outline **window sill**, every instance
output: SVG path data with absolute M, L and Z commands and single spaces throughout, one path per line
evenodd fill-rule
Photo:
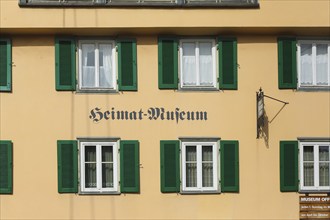
M 299 193 L 302 194 L 330 194 L 330 190 L 300 190 Z
M 79 195 L 119 195 L 122 193 L 118 192 L 79 192 Z
M 207 191 L 181 191 L 180 194 L 185 195 L 190 195 L 195 194 L 193 195 L 198 194 L 219 194 L 222 192 L 215 190 L 209 190 Z
M 315 92 L 318 91 L 328 91 L 329 93 L 330 89 L 330 86 L 326 87 L 314 86 L 309 86 L 307 87 L 298 87 L 297 90 L 298 91 Z
M 153 1 L 145 2 L 132 2 L 128 1 L 124 2 L 111 2 L 105 1 L 97 3 L 91 0 L 89 1 L 78 0 L 76 1 L 63 1 L 41 0 L 36 0 L 32 1 L 26 0 L 19 0 L 18 5 L 21 7 L 126 7 L 139 8 L 143 7 L 158 8 L 191 8 L 247 8 L 258 9 L 260 6 L 258 2 L 242 2 L 238 1 L 217 3 L 198 1 L 200 2 L 192 2 L 188 3 L 183 1 L 178 1 L 178 3 L 166 1 L 152 2 Z
M 221 91 L 217 88 L 200 87 L 182 87 L 184 88 L 179 88 L 178 91 L 183 92 L 195 91 L 208 92 L 214 92 Z
M 117 90 L 106 90 L 90 89 L 77 89 L 77 92 L 75 93 L 80 94 L 118 94 L 121 93 Z

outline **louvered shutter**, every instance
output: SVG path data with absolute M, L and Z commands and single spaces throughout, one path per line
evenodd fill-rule
M 166 192 L 179 192 L 180 190 L 180 174 L 179 153 L 179 141 L 175 140 L 171 141 L 170 140 L 166 141 L 160 141 L 160 146 L 161 178 L 161 192 L 165 193 Z
M 120 141 L 120 180 L 121 192 L 124 193 L 138 193 L 140 190 L 140 170 L 139 165 L 140 167 L 139 156 L 139 142 L 135 140 L 131 140 L 129 141 Z
M 297 68 L 296 47 L 296 39 L 294 38 L 278 38 L 278 83 L 279 89 L 296 89 L 297 87 Z
M 159 89 L 177 89 L 178 87 L 178 45 L 177 40 L 176 38 L 166 37 L 160 37 L 158 40 L 158 83 Z
M 11 77 L 12 79 L 12 65 L 11 46 L 11 40 L 9 39 L 0 38 L 0 91 L 5 91 L 7 92 L 12 90 L 12 86 L 11 84 L 12 82 Z
M 59 140 L 57 142 L 58 164 L 58 192 L 61 193 L 77 193 L 78 191 L 78 158 L 77 145 L 77 141 L 72 140 Z
M 221 191 L 224 192 L 239 192 L 239 142 L 237 141 L 229 141 L 221 140 L 221 148 L 220 146 L 221 154 Z
M 236 38 L 220 37 L 218 38 L 219 64 L 219 88 L 221 89 L 236 90 L 238 86 L 237 85 L 237 42 Z
M 72 38 L 56 38 L 55 41 L 55 61 L 56 83 L 56 90 L 59 91 L 75 91 L 76 89 L 76 63 L 75 44 L 75 40 Z
M 133 39 L 119 39 L 118 41 L 117 39 L 118 51 L 118 70 L 119 90 L 122 91 L 137 91 L 137 60 L 136 41 Z
M 280 141 L 280 188 L 281 192 L 297 192 L 298 190 L 298 142 L 296 141 Z
M 13 176 L 13 171 L 12 166 L 13 168 L 12 160 L 13 158 L 12 153 L 12 142 L 10 141 L 0 141 L 0 194 L 11 194 L 13 191 L 13 185 L 12 183 L 13 179 L 12 174 Z

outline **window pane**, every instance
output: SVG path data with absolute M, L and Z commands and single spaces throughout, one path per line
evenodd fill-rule
M 85 187 L 88 188 L 93 188 L 97 187 L 96 182 L 96 163 L 85 163 Z
M 113 163 L 103 163 L 102 166 L 102 188 L 108 188 L 113 187 L 113 174 L 114 176 L 113 169 Z
M 329 159 L 329 146 L 319 146 L 319 161 L 327 161 L 328 163 Z
M 202 146 L 202 161 L 205 162 L 212 162 L 213 160 L 213 146 Z
M 111 146 L 102 146 L 102 162 L 113 162 L 113 147 Z
M 208 42 L 203 42 L 199 44 L 199 65 L 200 81 L 200 85 L 205 86 L 212 86 L 213 84 L 213 68 L 212 49 L 212 43 Z
M 313 81 L 313 77 L 312 60 L 312 44 L 301 44 L 300 48 L 301 50 L 301 70 L 300 81 L 302 85 L 312 85 Z
M 319 169 L 319 185 L 322 186 L 329 186 L 329 150 L 329 146 L 319 146 L 319 162 L 320 160 Z
M 82 44 L 82 87 L 94 87 L 95 85 L 95 45 L 93 44 Z
M 326 44 L 319 44 L 317 45 L 316 46 L 316 84 L 319 85 L 327 85 L 329 84 L 328 73 L 328 45 Z
M 213 162 L 212 164 L 213 158 L 213 146 L 202 146 L 202 186 L 205 187 L 212 187 L 213 185 Z
M 186 146 L 186 161 L 196 161 L 196 146 Z
M 110 44 L 100 44 L 99 47 L 99 66 L 100 64 L 99 71 L 100 74 L 99 81 L 100 79 L 99 83 L 100 87 L 105 88 L 113 88 L 113 79 L 112 54 L 112 45 Z
M 182 72 L 183 78 L 183 85 L 196 85 L 197 81 L 196 60 L 195 47 L 195 43 L 183 43 L 182 46 L 182 52 L 183 50 L 182 59 L 182 68 L 183 74 Z
M 304 153 L 303 155 L 304 161 L 314 161 L 314 146 L 304 146 Z
M 313 152 L 314 146 L 304 146 L 303 158 L 304 162 L 304 182 L 304 186 L 314 186 L 314 150 Z M 306 162 L 307 161 L 309 162 Z
M 96 162 L 96 146 L 85 146 L 85 162 Z
M 197 187 L 197 163 L 196 158 L 197 160 L 196 150 L 196 146 L 186 146 L 186 187 Z

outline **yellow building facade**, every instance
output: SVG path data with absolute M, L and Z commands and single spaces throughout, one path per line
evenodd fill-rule
M 0 147 L 0 219 L 300 219 L 299 197 L 305 195 L 326 195 L 330 193 L 329 160 L 330 134 L 330 0 L 304 1 L 269 1 L 265 0 L 217 3 L 191 2 L 184 5 L 174 2 L 124 4 L 71 2 L 0 0 Z M 264 92 L 260 128 L 257 128 L 257 93 L 261 87 Z

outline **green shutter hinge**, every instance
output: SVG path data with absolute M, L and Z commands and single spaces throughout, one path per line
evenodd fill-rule
M 220 78 L 218 76 L 217 80 L 218 84 L 220 82 Z
M 116 51 L 117 53 L 118 51 L 118 43 L 115 47 Z

